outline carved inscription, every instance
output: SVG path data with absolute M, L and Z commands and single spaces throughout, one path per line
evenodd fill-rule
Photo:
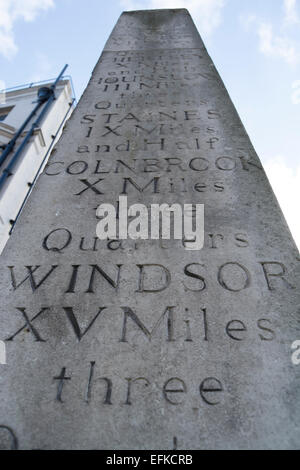
M 208 377 L 200 380 L 198 389 L 193 390 L 188 386 L 186 381 L 178 377 L 172 377 L 165 380 L 154 382 L 146 377 L 127 377 L 116 380 L 108 377 L 98 376 L 100 368 L 95 361 L 91 361 L 89 367 L 88 378 L 85 386 L 81 384 L 82 393 L 81 400 L 90 406 L 103 405 L 110 407 L 118 404 L 122 406 L 132 406 L 136 405 L 144 400 L 151 400 L 159 398 L 163 399 L 168 404 L 174 406 L 184 405 L 188 399 L 188 394 L 192 393 L 202 406 L 209 406 L 213 407 L 221 404 L 225 401 L 226 390 L 222 382 L 218 379 L 214 377 Z M 72 398 L 72 393 L 79 385 L 71 382 L 71 377 L 67 375 L 66 367 L 63 367 L 58 376 L 54 377 L 54 381 L 57 381 L 57 386 L 55 400 L 62 405 L 68 400 Z M 65 399 L 62 401 L 62 396 L 65 386 Z
M 262 166 L 235 112 L 231 112 L 223 85 L 204 47 L 194 48 L 197 41 L 187 28 L 174 25 L 170 34 L 158 20 L 150 24 L 128 18 L 129 35 L 114 32 L 93 73 L 88 90 L 63 132 L 62 141 L 52 152 L 39 181 L 46 191 L 39 194 L 45 217 L 33 196 L 32 212 L 38 223 L 29 215 L 33 241 L 17 248 L 1 267 L 2 287 L 9 299 L 4 316 L 5 331 L 0 336 L 19 358 L 28 351 L 36 355 L 35 374 L 30 373 L 36 410 L 51 405 L 55 418 L 73 420 L 79 433 L 77 417 L 100 413 L 101 419 L 91 419 L 91 426 L 107 426 L 107 435 L 117 437 L 111 444 L 121 443 L 114 417 L 126 414 L 128 429 L 134 428 L 131 419 L 151 409 L 168 423 L 178 423 L 178 417 L 188 416 L 190 426 L 203 440 L 226 429 L 244 439 L 248 433 L 235 429 L 248 413 L 244 399 L 254 393 L 247 364 L 253 363 L 253 380 L 269 380 L 262 365 L 270 355 L 275 363 L 285 338 L 282 329 L 288 321 L 281 306 L 296 291 L 295 259 L 276 246 L 280 225 L 272 234 L 271 215 L 263 213 L 262 204 L 269 204 L 270 194 Z M 176 203 L 205 204 L 205 236 L 203 250 L 194 253 L 186 251 L 188 240 L 97 239 L 97 207 L 104 202 L 115 205 L 117 220 L 121 219 L 120 194 L 149 208 L 151 204 Z M 5 422 L 0 427 L 0 448 L 18 449 L 18 440 L 14 430 Z M 176 451 L 182 430 L 171 428 L 169 437 Z M 161 50 L 157 45 L 166 44 L 167 50 Z M 257 406 L 254 397 L 249 406 Z M 25 223 L 24 234 L 29 233 Z
M 136 289 L 132 290 L 137 294 L 146 293 L 153 294 L 168 290 L 176 278 L 177 286 L 183 291 L 201 292 L 209 288 L 206 278 L 208 267 L 204 264 L 197 262 L 178 267 L 178 276 L 174 275 L 168 267 L 158 264 L 138 264 L 134 265 L 120 264 L 113 265 L 108 268 L 97 264 L 64 266 L 60 265 L 48 266 L 26 266 L 22 268 L 8 266 L 11 289 L 15 291 L 22 289 L 34 293 L 42 288 L 47 288 L 56 283 L 58 274 L 63 271 L 65 280 L 61 284 L 66 294 L 73 294 L 77 292 L 82 292 L 86 294 L 96 294 L 98 285 L 104 283 L 117 292 L 122 290 L 124 284 L 127 289 L 128 274 L 136 283 Z M 257 269 L 255 273 L 239 261 L 229 261 L 216 267 L 213 274 L 214 284 L 229 292 L 235 293 L 244 291 L 253 287 L 254 282 L 263 282 L 264 289 L 268 291 L 275 291 L 282 288 L 289 289 L 295 288 L 290 279 L 287 267 L 283 263 L 275 261 L 257 262 Z M 255 274 L 259 268 L 259 275 Z M 192 284 L 190 279 L 194 280 Z
M 69 335 L 78 342 L 85 341 L 87 337 L 96 336 L 100 341 L 102 331 L 104 335 L 103 339 L 108 339 L 107 332 L 104 328 L 110 318 L 114 319 L 115 329 L 110 334 L 111 341 L 123 343 L 131 343 L 133 339 L 136 339 L 138 334 L 151 345 L 152 340 L 156 340 L 158 331 L 164 331 L 161 341 L 165 341 L 169 343 L 189 343 L 192 347 L 202 341 L 207 342 L 214 341 L 219 332 L 214 320 L 223 313 L 219 312 L 211 312 L 205 306 L 197 311 L 190 311 L 187 307 L 181 311 L 174 306 L 168 306 L 161 312 L 153 312 L 152 326 L 148 325 L 142 318 L 145 313 L 137 312 L 130 306 L 115 307 L 107 305 L 108 306 L 98 307 L 97 312 L 85 311 L 85 327 L 80 327 L 79 314 L 79 308 L 64 306 L 58 310 L 54 307 L 43 308 L 40 312 L 30 318 L 26 308 L 15 309 L 22 314 L 22 320 L 27 322 L 22 325 L 12 334 L 7 337 L 6 341 L 11 341 L 23 340 L 22 334 L 31 333 L 32 341 L 40 343 L 51 341 L 52 337 L 46 339 L 40 320 L 47 316 L 49 322 L 53 316 L 55 323 L 59 317 L 53 315 L 54 311 L 68 320 L 64 327 L 64 334 L 67 339 Z M 239 319 L 233 319 L 220 325 L 223 331 L 223 337 L 236 341 L 248 340 L 250 336 L 246 322 Z M 270 318 L 258 318 L 254 330 L 255 338 L 263 342 L 272 342 L 276 337 L 275 329 Z M 91 318 L 87 324 L 87 317 Z

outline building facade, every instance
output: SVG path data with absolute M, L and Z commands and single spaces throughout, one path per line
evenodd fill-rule
M 17 218 L 38 176 L 44 167 L 53 147 L 59 138 L 65 123 L 70 116 L 74 108 L 75 100 L 71 78 L 61 78 L 54 87 L 54 81 L 41 82 L 2 91 L 0 103 L 0 253 L 1 253 L 12 231 Z

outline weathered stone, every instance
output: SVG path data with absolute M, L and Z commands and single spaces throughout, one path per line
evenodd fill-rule
M 186 10 L 155 10 L 124 13 L 117 24 L 93 73 L 91 80 L 43 174 L 39 179 L 1 259 L 1 339 L 6 341 L 8 365 L 0 367 L 0 446 L 25 449 L 172 449 L 174 445 L 186 449 L 299 449 L 299 366 L 293 365 L 291 344 L 299 338 L 299 255 L 262 167 L 219 76 Z M 116 202 L 120 194 L 128 194 L 129 203 L 205 203 L 205 246 L 200 252 L 186 251 L 181 241 L 147 241 L 103 242 L 96 238 L 96 208 L 101 202 Z

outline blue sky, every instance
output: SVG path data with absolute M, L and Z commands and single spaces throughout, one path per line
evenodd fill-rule
M 65 63 L 69 64 L 68 72 L 72 77 L 78 99 L 87 83 L 93 68 L 116 21 L 123 10 L 155 8 L 188 8 L 215 64 L 221 75 L 265 168 L 295 238 L 300 247 L 300 220 L 298 206 L 300 199 L 300 0 L 109 0 L 0 0 L 0 88 L 13 86 L 54 77 L 58 74 Z

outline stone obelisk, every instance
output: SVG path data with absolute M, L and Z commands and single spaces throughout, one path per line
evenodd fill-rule
M 299 339 L 299 254 L 260 162 L 221 80 L 187 11 L 180 9 L 124 12 L 118 21 L 93 72 L 90 82 L 36 185 L 1 258 L 0 284 L 1 288 L 0 338 L 6 345 L 7 365 L 0 365 L 0 448 L 32 449 L 297 449 L 300 443 L 300 369 L 292 359 L 292 344 Z M 127 195 L 129 203 L 205 204 L 205 244 L 201 251 L 187 251 L 184 240 L 99 240 L 96 235 L 96 209 L 102 202 L 116 205 L 120 195 Z

